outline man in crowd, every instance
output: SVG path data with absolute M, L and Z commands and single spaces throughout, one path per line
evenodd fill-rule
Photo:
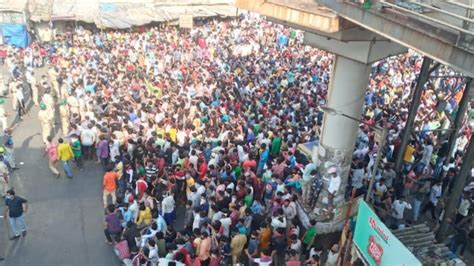
M 156 264 L 158 254 L 166 254 L 166 259 L 189 265 L 193 258 L 205 266 L 217 262 L 219 257 L 232 259 L 234 264 L 241 262 L 244 248 L 258 239 L 259 249 L 249 253 L 250 260 L 262 263 L 274 262 L 280 265 L 293 260 L 301 253 L 301 236 L 306 247 L 314 246 L 316 230 L 310 230 L 304 235 L 296 221 L 298 201 L 313 201 L 317 188 L 313 189 L 314 179 L 328 177 L 329 182 L 322 184 L 329 191 L 328 212 L 333 211 L 333 196 L 346 185 L 341 179 L 338 166 L 331 167 L 324 173 L 298 150 L 298 144 L 318 141 L 323 115 L 318 108 L 326 102 L 333 55 L 302 45 L 302 33 L 249 15 L 230 20 L 209 21 L 186 32 L 177 29 L 151 27 L 142 32 L 103 31 L 95 33 L 79 31 L 73 40 L 63 39 L 54 42 L 58 49 L 50 55 L 55 58 L 41 84 L 45 84 L 44 102 L 50 111 L 54 107 L 52 89 L 60 103 L 61 122 L 64 138 L 75 136 L 75 150 L 81 149 L 86 160 L 95 156 L 105 172 L 103 179 L 103 204 L 107 209 L 106 237 L 108 242 L 124 239 L 134 251 L 130 258 Z M 399 224 L 404 219 L 403 211 L 411 206 L 403 197 L 410 193 L 409 182 L 396 174 L 392 166 L 400 145 L 403 126 L 406 121 L 409 97 L 422 60 L 420 55 L 410 53 L 378 61 L 373 67 L 363 110 L 363 125 L 358 133 L 351 184 L 362 196 L 367 190 L 367 180 L 375 179 L 375 205 L 389 204 L 392 195 L 396 196 L 390 216 Z M 437 136 L 426 131 L 413 141 L 410 149 L 405 152 L 405 174 L 412 171 L 414 180 L 432 169 L 431 156 L 437 153 Z M 431 124 L 422 119 L 421 129 L 445 123 L 450 119 L 432 114 L 433 98 L 429 94 L 443 91 L 443 82 L 434 81 L 423 97 L 419 114 L 439 123 Z M 69 144 L 59 138 L 58 155 L 67 175 L 73 177 L 68 162 L 75 156 Z M 366 124 L 390 128 L 386 147 L 376 147 L 374 133 Z M 186 204 L 185 230 L 178 232 L 174 226 L 175 214 L 179 204 Z M 385 166 L 372 176 L 376 152 L 382 152 Z M 442 192 L 435 186 L 430 196 L 429 209 L 436 205 Z M 327 265 L 335 265 L 340 252 L 337 245 L 329 253 Z M 134 217 L 121 217 L 117 211 L 132 211 Z M 450 73 L 450 68 L 440 67 L 437 74 Z M 310 259 L 319 262 L 319 255 L 309 253 Z M 449 104 L 452 109 L 459 103 L 453 101 Z M 154 233 L 159 224 L 160 234 Z
M 71 170 L 70 160 L 74 158 L 74 155 L 71 147 L 70 144 L 64 142 L 63 138 L 59 138 L 58 141 L 59 145 L 58 146 L 58 159 L 62 162 L 63 168 L 65 173 L 68 178 L 72 178 L 73 177 L 72 168 Z
M 28 208 L 28 202 L 24 198 L 17 196 L 14 190 L 10 189 L 7 193 L 5 200 L 5 205 L 4 216 L 8 217 L 11 229 L 13 234 L 10 240 L 14 240 L 20 238 L 20 232 L 23 237 L 26 236 L 27 230 L 24 216 L 27 212 Z

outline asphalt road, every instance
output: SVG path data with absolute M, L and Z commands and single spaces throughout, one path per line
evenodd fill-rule
M 102 172 L 94 162 L 86 162 L 84 172 L 74 168 L 74 179 L 68 179 L 63 176 L 57 180 L 50 171 L 46 159 L 42 157 L 43 153 L 40 124 L 37 118 L 38 107 L 33 106 L 25 119 L 13 133 L 15 145 L 15 157 L 20 169 L 13 174 L 11 182 L 17 194 L 29 200 L 29 210 L 25 217 L 28 229 L 27 236 L 13 241 L 8 240 L 10 234 L 6 220 L 0 219 L 0 256 L 7 258 L 0 266 L 49 265 L 121 265 L 114 254 L 112 247 L 106 244 L 103 232 L 103 212 L 101 200 L 101 190 Z M 6 98 L 5 110 L 11 113 L 9 119 L 10 123 L 16 115 L 11 109 L 11 98 Z M 2 72 L 6 74 L 3 67 Z M 3 209 L 3 200 L 1 204 Z

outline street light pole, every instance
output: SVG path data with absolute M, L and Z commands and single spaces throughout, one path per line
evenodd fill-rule
M 369 202 L 371 193 L 372 193 L 372 189 L 375 181 L 375 176 L 378 170 L 379 164 L 380 166 L 380 161 L 382 157 L 382 150 L 384 146 L 385 146 L 387 133 L 388 133 L 387 128 L 383 127 L 385 128 L 382 128 L 382 132 L 377 132 L 376 130 L 376 134 L 380 134 L 379 137 L 381 138 L 379 142 L 379 146 L 378 148 L 376 160 L 372 170 L 371 178 L 369 184 L 368 189 L 365 200 L 367 202 Z

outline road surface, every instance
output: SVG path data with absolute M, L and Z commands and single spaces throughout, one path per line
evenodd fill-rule
M 94 162 L 86 162 L 83 173 L 74 168 L 74 179 L 68 179 L 63 176 L 58 179 L 53 176 L 43 155 L 40 124 L 37 118 L 38 107 L 33 106 L 25 119 L 14 132 L 15 154 L 17 164 L 24 162 L 12 177 L 12 185 L 18 195 L 26 198 L 29 202 L 29 208 L 26 218 L 28 229 L 27 236 L 14 241 L 8 240 L 9 234 L 6 220 L 0 219 L 0 256 L 6 257 L 6 261 L 0 262 L 0 266 L 19 266 L 34 265 L 38 266 L 69 265 L 121 265 L 114 254 L 112 247 L 106 244 L 103 232 L 103 214 L 101 192 L 102 172 Z M 7 98 L 5 107 L 6 111 L 11 113 L 11 98 Z M 16 113 L 10 115 L 9 120 L 11 122 Z M 0 205 L 3 209 L 3 200 Z

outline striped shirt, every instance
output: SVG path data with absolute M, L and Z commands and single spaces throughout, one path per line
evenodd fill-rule
M 151 183 L 153 179 L 157 176 L 158 170 L 158 168 L 154 165 L 150 166 L 146 166 L 145 169 L 146 181 L 147 183 Z

